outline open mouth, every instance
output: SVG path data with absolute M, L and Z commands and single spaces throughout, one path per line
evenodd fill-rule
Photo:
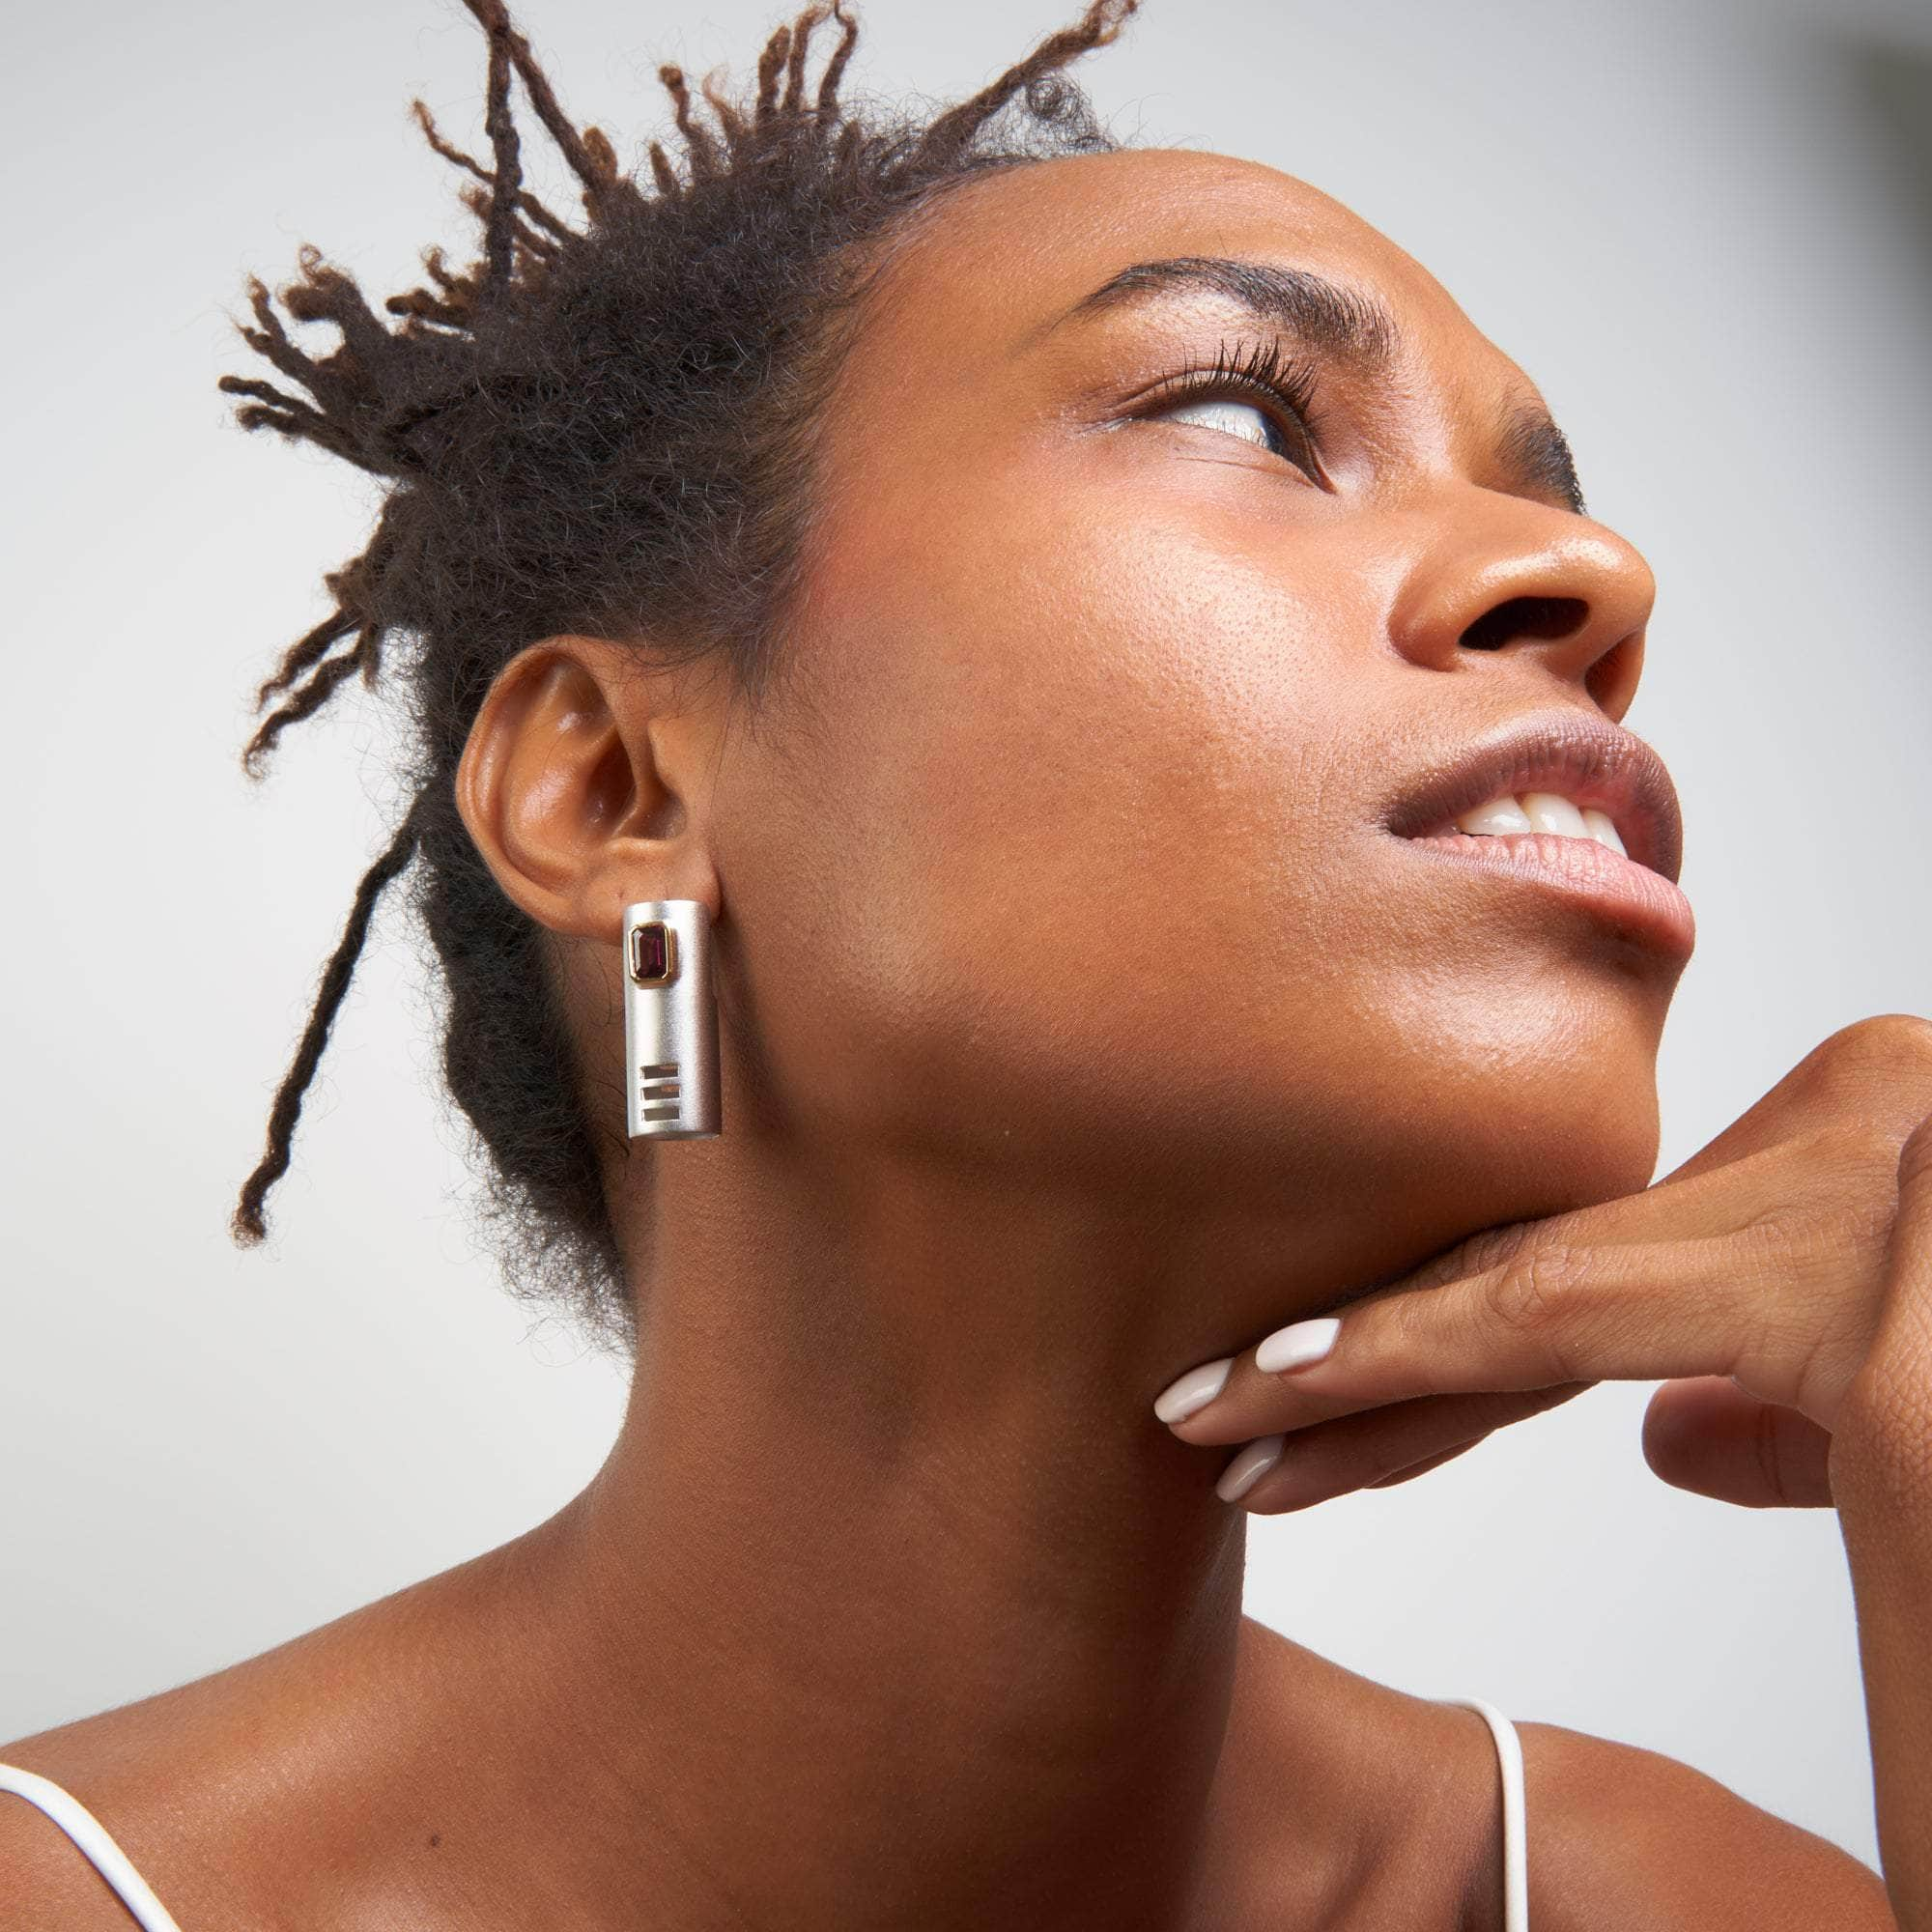
M 1682 822 L 1674 786 L 1659 755 L 1639 738 L 1596 712 L 1559 706 L 1514 718 L 1420 771 L 1382 808 L 1381 826 L 1428 863 L 1515 879 L 1581 906 L 1620 933 L 1683 962 L 1694 947 L 1694 917 L 1676 882 L 1681 863 Z
M 1497 838 L 1542 836 L 1598 844 L 1674 883 L 1681 866 L 1682 821 L 1673 784 L 1660 757 L 1646 743 L 1598 714 L 1560 708 L 1519 717 L 1417 774 L 1384 808 L 1383 825 L 1398 836 L 1417 840 L 1453 835 Z

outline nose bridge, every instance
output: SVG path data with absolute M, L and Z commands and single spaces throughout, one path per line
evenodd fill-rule
M 1531 651 L 1551 673 L 1583 684 L 1613 716 L 1630 701 L 1644 626 L 1654 604 L 1655 581 L 1640 552 L 1600 523 L 1530 500 L 1463 484 L 1453 510 L 1432 506 L 1433 536 L 1420 547 L 1397 597 L 1390 627 L 1395 645 L 1414 662 L 1435 668 L 1456 668 L 1473 653 Z M 1616 652 L 1615 675 L 1605 663 Z

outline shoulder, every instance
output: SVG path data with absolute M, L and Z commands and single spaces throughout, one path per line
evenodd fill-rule
M 1896 1932 L 1886 1888 L 1876 1872 L 1837 1845 L 1750 1803 L 1717 1779 L 1668 1755 L 1545 1722 L 1521 1721 L 1517 1726 L 1523 1752 L 1531 1920 L 1544 1932 L 1762 1932 L 1762 1928 L 1832 1926 L 1835 1932 Z
M 338 1900 L 358 1877 L 366 1791 L 386 1795 L 412 1768 L 396 1762 L 415 1716 L 400 1707 L 366 1608 L 200 1678 L 17 1740 L 0 1742 L 0 1762 L 49 1778 L 90 1812 L 186 1932 L 215 1924 L 227 1932 L 251 1932 L 306 1917 L 301 1889 L 322 1873 Z M 131 1930 L 132 1917 L 82 1851 L 53 1820 L 16 1793 L 0 1793 L 0 1927 Z
M 212 1876 L 226 1863 L 220 1779 L 210 1735 L 201 1721 L 205 1680 L 0 1746 L 0 1763 L 48 1778 L 88 1811 L 184 1926 L 215 1921 L 245 1929 L 259 1921 L 229 1877 L 225 1883 Z M 129 1932 L 133 1917 L 74 1839 L 37 1804 L 15 1792 L 0 1792 L 0 1924 L 12 1931 Z
M 1264 1847 L 1262 1863 L 1277 1869 L 1293 1847 L 1280 1793 L 1298 1792 L 1294 1817 L 1323 1839 L 1347 1840 L 1357 1852 L 1345 1889 L 1363 1922 L 1497 1924 L 1502 1883 L 1497 1749 L 1480 1714 L 1457 1704 L 1414 1695 L 1359 1674 L 1245 1618 L 1229 1799 L 1242 1843 Z M 1540 1932 L 1898 1932 L 1882 1879 L 1835 1844 L 1754 1804 L 1717 1779 L 1669 1755 L 1547 1722 L 1515 1719 L 1523 1761 L 1530 1923 Z M 1281 1912 L 1255 1911 L 1238 1922 L 1278 1925 Z
M 436 1843 L 433 1824 L 417 1834 L 417 1818 L 474 1812 L 469 1744 L 501 1699 L 497 1647 L 479 1639 L 476 1577 L 496 1551 L 385 1597 L 207 1676 L 22 1739 L 0 1742 L 0 1761 L 52 1779 L 94 1815 L 185 1931 L 255 1932 L 306 1923 L 423 1924 L 425 1895 L 450 1890 L 447 1856 L 425 1863 L 422 1846 Z M 77 1846 L 32 1804 L 0 1793 L 0 1929 L 131 1932 L 132 1918 Z
M 77 1846 L 37 1807 L 13 1793 L 0 1793 L 0 1922 L 17 1932 L 129 1932 L 130 1916 Z M 0 1762 L 14 1762 L 0 1747 Z

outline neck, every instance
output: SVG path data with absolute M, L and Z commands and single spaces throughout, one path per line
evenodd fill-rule
M 1290 1269 L 1282 1226 L 1178 1216 L 1172 1201 L 1121 1209 L 902 1171 L 830 1210 L 823 1186 L 767 1185 L 753 1201 L 721 1171 L 669 1213 L 662 1197 L 630 1404 L 617 1445 L 587 1491 L 522 1544 L 504 1694 L 530 1706 L 521 1729 L 550 1760 L 527 1771 L 526 1800 L 557 1808 L 518 1834 L 555 1846 L 581 1923 L 797 1928 L 1173 1927 L 1197 1883 L 1234 1690 L 1246 1518 L 1211 1492 L 1228 1455 L 1177 1442 L 1151 1414 L 1153 1396 L 1177 1374 L 1337 1294 L 1379 1261 L 1359 1230 L 1304 1228 Z

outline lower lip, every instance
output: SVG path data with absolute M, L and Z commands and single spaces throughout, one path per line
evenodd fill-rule
M 1452 833 L 1403 839 L 1406 845 L 1496 874 L 1555 890 L 1666 953 L 1688 961 L 1695 945 L 1694 916 L 1690 900 L 1672 881 L 1592 839 L 1554 834 L 1474 835 Z

